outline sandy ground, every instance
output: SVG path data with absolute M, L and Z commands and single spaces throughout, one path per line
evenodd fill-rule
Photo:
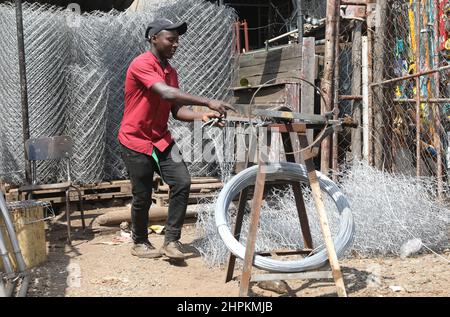
M 75 221 L 75 238 L 71 247 L 64 243 L 66 235 L 65 225 L 52 224 L 47 231 L 48 260 L 45 264 L 33 269 L 28 296 L 64 296 L 68 297 L 89 296 L 116 296 L 127 297 L 131 296 L 160 297 L 229 297 L 238 296 L 240 270 L 236 269 L 234 281 L 225 284 L 225 268 L 208 268 L 192 244 L 195 238 L 195 229 L 193 224 L 185 225 L 182 238 L 187 256 L 185 263 L 172 263 L 167 258 L 151 259 L 140 259 L 130 255 L 130 243 L 120 241 L 118 227 L 114 227 L 109 230 L 88 230 L 83 236 L 80 231 L 80 224 Z M 435 297 L 450 296 L 450 264 L 443 259 L 433 254 L 424 254 L 402 260 L 398 258 L 344 259 L 340 261 L 348 294 L 353 297 L 387 297 L 428 296 Z M 254 283 L 251 284 L 250 297 L 272 297 L 281 296 L 292 297 L 337 296 L 332 280 L 288 280 L 284 290 L 281 294 L 265 289 Z M 158 247 L 162 245 L 163 235 L 151 234 L 149 239 Z M 102 212 L 93 210 L 88 212 L 89 224 L 92 228 L 92 220 Z M 450 251 L 440 255 L 450 261 Z

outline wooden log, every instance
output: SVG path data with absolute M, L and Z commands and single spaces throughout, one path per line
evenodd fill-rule
M 376 24 L 376 28 L 374 48 L 373 59 L 373 69 L 376 70 L 373 74 L 373 82 L 379 82 L 383 80 L 385 73 L 386 60 L 385 59 L 385 45 L 387 29 L 386 30 L 387 12 L 387 0 L 380 0 L 377 4 L 377 10 L 379 10 L 377 17 L 379 19 Z M 373 134 L 374 132 L 374 161 L 375 167 L 381 170 L 383 166 L 383 151 L 384 133 L 383 112 L 385 108 L 385 99 L 383 95 L 383 87 L 378 86 L 373 88 L 374 107 L 373 111 L 374 119 Z
M 316 65 L 315 50 L 315 38 L 311 37 L 306 37 L 303 39 L 302 56 L 303 54 L 302 65 L 302 78 L 303 78 L 312 83 L 314 83 L 315 77 L 316 79 L 315 72 Z M 315 114 L 314 110 L 315 104 L 314 102 L 315 90 L 313 86 L 303 81 L 302 80 L 301 84 L 301 103 L 299 111 L 306 114 Z M 313 131 L 309 130 L 307 133 L 308 142 L 312 144 L 313 136 Z
M 216 183 L 194 184 L 191 184 L 190 191 L 192 192 L 205 191 L 218 190 L 222 188 L 223 187 L 223 183 L 222 182 L 218 182 Z M 170 188 L 169 189 L 169 185 L 166 184 L 158 187 L 158 192 L 168 192 Z
M 321 100 L 321 110 L 322 114 L 331 111 L 333 103 L 333 82 L 335 62 L 335 47 L 338 34 L 336 34 L 336 22 L 339 15 L 339 1 L 337 0 L 327 1 L 326 17 L 327 15 L 325 37 L 326 41 L 325 43 L 324 72 L 321 85 L 321 88 L 325 95 L 324 98 L 326 100 Z M 321 169 L 322 173 L 327 174 L 329 169 L 330 161 L 331 141 L 329 136 L 322 141 L 321 152 Z
M 292 45 L 284 47 L 273 49 L 268 51 L 264 51 L 252 52 L 240 55 L 239 66 L 241 68 L 252 67 L 252 66 L 269 64 L 273 64 L 274 62 L 278 62 L 282 60 L 286 60 L 301 57 L 302 52 L 299 45 Z
M 99 225 L 105 226 L 110 225 L 117 225 L 123 222 L 131 222 L 131 207 L 125 207 L 114 211 L 108 212 L 96 218 L 94 222 Z M 149 222 L 161 221 L 165 221 L 167 219 L 168 211 L 168 207 L 152 206 L 149 212 Z M 197 216 L 196 211 L 197 205 L 189 205 L 186 214 L 186 218 L 191 218 Z

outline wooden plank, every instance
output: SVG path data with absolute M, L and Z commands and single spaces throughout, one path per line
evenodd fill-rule
M 335 249 L 327 216 L 318 179 L 316 172 L 314 163 L 312 158 L 304 159 L 307 171 L 311 189 L 312 196 L 314 201 L 325 245 L 333 277 L 336 285 L 337 291 L 339 297 L 347 297 L 347 294 L 342 274 Z M 306 145 L 306 137 L 301 138 L 302 145 Z
M 340 11 L 342 19 L 343 18 L 349 19 L 356 18 L 366 18 L 366 8 L 365 4 L 363 5 L 347 5 L 345 11 L 342 10 Z
M 302 73 L 302 78 L 314 84 L 315 76 L 315 38 L 311 37 L 303 38 L 303 46 Z M 314 102 L 315 90 L 313 86 L 303 81 L 300 83 L 301 87 L 301 101 L 300 112 L 307 114 L 314 114 L 314 109 L 315 105 Z M 309 144 L 312 143 L 313 137 L 313 131 L 311 130 L 307 132 L 307 137 Z
M 309 254 L 314 250 L 310 248 L 304 248 L 306 249 L 292 250 L 276 250 L 264 252 L 257 252 L 258 255 L 263 256 L 281 256 L 288 255 Z
M 298 83 L 298 80 L 289 80 L 289 78 L 288 78 L 279 81 L 275 83 L 268 83 L 264 85 L 241 86 L 232 87 L 231 90 L 236 91 L 247 91 L 249 92 L 253 90 L 254 91 L 259 88 L 266 89 L 264 88 L 279 86 L 283 86 L 288 83 Z
M 315 45 L 315 48 L 316 54 L 324 55 L 325 51 L 325 45 Z M 340 43 L 340 50 L 344 50 L 349 48 L 353 45 L 352 44 L 351 42 L 348 42 L 344 43 Z
M 288 80 L 294 82 L 296 77 L 300 77 L 301 73 L 300 74 L 300 70 L 291 70 L 293 71 L 285 72 L 273 73 L 269 73 L 261 75 L 257 75 L 249 77 L 246 78 L 251 86 L 253 86 L 263 84 L 269 81 L 273 83 L 284 83 Z M 298 83 L 300 80 L 297 81 Z
M 188 201 L 188 204 L 195 204 L 202 200 L 208 199 L 213 200 L 211 199 L 217 198 L 217 191 L 212 191 L 214 192 L 206 193 L 190 193 Z M 166 206 L 169 204 L 169 193 L 157 193 L 159 194 L 154 194 L 152 195 L 152 199 L 156 201 L 156 205 L 161 207 Z
M 243 78 L 248 79 L 252 77 L 259 76 L 265 77 L 263 76 L 267 74 L 272 74 L 288 72 L 302 69 L 301 68 L 302 58 L 296 58 L 280 61 L 280 63 L 274 63 L 262 65 L 253 66 L 253 67 L 240 68 L 239 70 L 238 83 L 235 85 L 239 85 L 239 83 Z M 265 81 L 261 82 L 262 85 Z M 251 81 L 250 84 L 254 84 Z
M 282 60 L 276 63 L 271 63 L 240 68 L 239 71 L 239 78 L 245 78 L 249 76 L 257 75 L 267 73 L 281 72 L 285 72 L 294 69 L 300 69 L 301 65 L 302 57 L 297 57 L 295 58 Z
M 279 85 L 273 86 L 263 88 L 259 90 L 254 99 L 253 103 L 257 104 L 268 103 L 284 103 L 286 100 L 285 90 L 283 85 Z M 249 104 L 254 93 L 256 89 L 249 89 L 245 90 L 238 90 L 234 92 L 235 103 L 242 104 Z
M 241 276 L 239 296 L 242 297 L 247 297 L 248 295 L 251 277 L 251 270 L 252 270 L 255 252 L 256 240 L 258 225 L 259 227 L 260 214 L 262 203 L 266 176 L 265 172 L 261 169 L 262 164 L 259 164 L 258 172 L 256 177 L 255 188 L 252 204 L 251 212 L 250 217 L 250 221 L 247 238 L 245 254 L 244 260 L 243 271 Z
M 245 54 L 240 55 L 239 60 L 239 67 L 242 68 L 255 66 L 260 65 L 275 63 L 283 60 L 301 57 L 301 49 L 299 45 L 291 45 L 285 47 L 274 49 L 267 52 L 267 51 L 250 52 Z
M 251 282 L 256 282 L 274 280 L 285 280 L 294 279 L 299 280 L 306 279 L 310 280 L 311 279 L 332 279 L 333 277 L 331 271 L 318 271 L 316 272 L 312 272 L 290 273 L 277 273 L 261 274 L 255 275 L 251 278 Z

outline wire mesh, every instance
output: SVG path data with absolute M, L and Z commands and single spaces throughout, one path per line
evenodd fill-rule
M 427 99 L 449 98 L 449 93 L 446 72 L 418 77 L 399 81 L 376 86 L 373 91 L 373 101 L 374 113 L 372 134 L 374 146 L 374 164 L 405 175 L 429 176 L 434 178 L 441 177 L 438 173 L 439 166 L 442 167 L 442 176 L 446 182 L 448 178 L 448 114 L 449 102 L 434 103 L 428 102 Z M 388 1 L 384 10 L 386 19 L 393 22 L 379 26 L 381 32 L 375 35 L 374 60 L 374 71 L 378 72 L 374 78 L 374 82 L 405 76 L 446 65 L 445 51 L 439 47 L 445 42 L 446 34 L 441 28 L 443 11 L 442 7 L 445 1 L 410 1 Z M 417 102 L 417 96 L 422 100 Z
M 340 186 L 351 206 L 355 224 L 355 232 L 354 241 L 351 248 L 347 250 L 345 256 L 350 257 L 354 255 L 369 257 L 392 255 L 399 255 L 403 244 L 412 239 L 420 239 L 423 244 L 435 251 L 441 251 L 449 247 L 447 232 L 450 219 L 450 209 L 443 204 L 435 202 L 437 197 L 433 189 L 434 183 L 426 178 L 422 179 L 380 171 L 364 163 L 358 163 L 341 175 Z M 294 196 L 291 187 L 274 187 L 263 202 L 257 236 L 256 251 L 264 251 L 288 249 L 292 250 L 304 248 Z M 218 235 L 214 220 L 214 201 L 205 201 L 197 209 L 198 214 L 195 245 L 199 250 L 205 262 L 212 267 L 220 266 L 226 263 L 228 253 L 225 245 Z M 314 249 L 324 243 L 310 188 L 303 186 L 303 193 Z M 335 236 L 339 225 L 336 206 L 326 193 L 322 192 L 332 235 Z M 250 203 L 246 207 L 240 241 L 244 246 L 248 232 Z M 236 206 L 231 206 L 228 215 L 230 224 L 234 223 L 236 215 Z
M 302 3 L 304 14 L 306 18 L 310 17 L 311 18 L 321 19 L 326 17 L 326 9 L 327 1 L 325 0 L 303 0 Z
M 149 44 L 145 41 L 144 32 L 148 22 L 157 17 L 163 17 L 176 21 L 185 21 L 189 24 L 188 32 L 180 38 L 180 46 L 172 62 L 179 74 L 181 86 L 186 92 L 211 98 L 229 100 L 233 71 L 232 33 L 231 26 L 236 17 L 233 9 L 198 0 L 188 0 L 183 2 L 147 3 L 144 12 L 132 12 L 86 13 L 73 19 L 72 12 L 60 8 L 37 4 L 23 4 L 25 42 L 30 107 L 30 137 L 50 136 L 68 134 L 74 139 L 74 147 L 72 179 L 78 183 L 90 183 L 124 178 L 126 174 L 118 146 L 117 135 L 124 107 L 124 84 L 127 67 L 136 56 L 148 49 Z M 0 134 L 2 138 L 0 161 L 0 174 L 6 182 L 18 185 L 24 183 L 22 133 L 15 14 L 12 4 L 0 4 L 0 11 L 2 34 L 0 41 L 0 97 Z M 65 175 L 65 167 L 49 162 L 38 166 L 39 181 L 51 182 Z M 175 131 L 187 126 L 171 119 L 169 127 L 183 144 L 185 135 Z M 203 161 L 188 167 L 196 175 L 203 173 Z M 217 165 L 207 168 L 217 174 Z

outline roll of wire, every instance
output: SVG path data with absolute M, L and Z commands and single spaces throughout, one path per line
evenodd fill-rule
M 258 167 L 257 165 L 246 169 L 237 174 L 225 185 L 220 193 L 216 204 L 215 213 L 215 218 L 216 226 L 221 237 L 228 249 L 236 256 L 243 260 L 245 256 L 245 247 L 232 235 L 227 219 L 227 214 L 231 200 L 245 188 L 255 184 Z M 334 244 L 338 257 L 342 256 L 345 251 L 353 242 L 354 230 L 354 223 L 349 203 L 344 195 L 334 182 L 316 170 L 320 188 L 330 196 L 336 205 L 339 216 L 339 229 L 337 234 L 334 238 Z M 319 268 L 327 264 L 328 260 L 327 251 L 323 245 L 313 251 L 313 254 L 303 259 L 282 261 L 258 255 L 254 257 L 253 265 L 258 268 L 273 272 L 289 273 L 306 271 Z M 268 164 L 267 167 L 266 181 L 285 180 L 289 182 L 296 181 L 306 185 L 309 184 L 306 168 L 302 165 L 294 163 L 285 162 Z

